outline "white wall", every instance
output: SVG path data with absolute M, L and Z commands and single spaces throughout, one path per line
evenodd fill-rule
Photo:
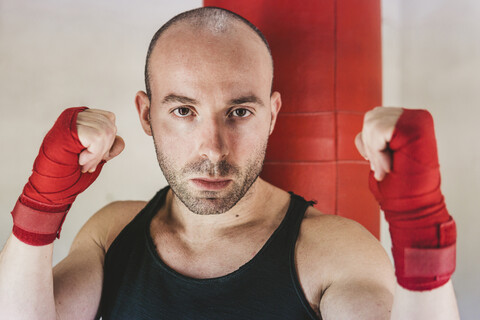
M 0 244 L 4 243 L 12 227 L 10 212 L 28 177 L 42 138 L 62 109 L 66 107 L 82 105 L 110 110 L 116 113 L 119 130 L 127 145 L 123 155 L 107 164 L 98 181 L 78 198 L 65 223 L 61 239 L 56 241 L 54 260 L 55 264 L 66 255 L 75 234 L 92 213 L 108 202 L 119 199 L 148 199 L 165 181 L 158 167 L 151 141 L 140 128 L 133 102 L 135 92 L 143 88 L 143 66 L 148 42 L 157 28 L 175 14 L 190 8 L 201 6 L 201 0 L 174 1 L 44 0 L 0 0 L 0 213 Z M 475 319 L 480 312 L 480 277 L 477 270 L 480 263 L 479 239 L 478 234 L 480 199 L 480 132 L 477 123 L 480 118 L 480 3 L 473 0 L 383 0 L 384 104 L 389 105 L 428 108 L 435 117 L 444 189 L 448 207 L 457 221 L 459 234 L 458 265 L 454 280 L 463 319 Z M 387 229 L 383 223 L 382 236 L 385 247 L 389 249 Z
M 480 218 L 480 105 L 480 3 L 476 0 L 383 0 L 383 37 L 384 105 L 404 106 L 415 108 L 426 108 L 434 115 L 442 177 L 442 188 L 450 212 L 456 220 L 458 233 L 457 254 L 457 269 L 453 278 L 462 319 L 478 319 L 480 314 L 480 252 L 479 248 L 480 240 L 479 232 Z M 391 246 L 384 241 L 387 249 Z
M 75 234 L 88 218 L 102 206 L 114 200 L 127 199 L 139 199 L 148 200 L 158 188 L 167 185 L 157 163 L 151 138 L 146 136 L 140 126 L 134 104 L 134 95 L 139 90 L 144 90 L 143 71 L 148 44 L 155 31 L 165 22 L 176 14 L 203 5 L 201 0 L 180 1 L 74 0 L 0 0 L 0 154 L 0 246 L 6 241 L 12 226 L 10 212 L 29 175 L 43 137 L 63 108 L 84 105 L 116 112 L 119 132 L 125 139 L 126 148 L 123 154 L 106 165 L 99 179 L 85 192 L 79 196 L 64 225 L 60 239 L 55 242 L 54 264 L 65 257 Z

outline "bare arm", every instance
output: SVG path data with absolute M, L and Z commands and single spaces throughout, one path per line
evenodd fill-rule
M 93 319 L 97 312 L 101 293 L 104 252 L 95 239 L 99 237 L 96 224 L 99 219 L 94 216 L 89 220 L 76 237 L 68 256 L 63 260 L 52 270 L 52 263 L 53 243 L 45 246 L 31 246 L 20 241 L 12 233 L 0 255 L 0 319 L 27 319 L 31 320 L 40 319 L 44 320 L 59 319 Z
M 55 266 L 53 270 L 53 275 L 55 306 L 57 314 L 57 319 L 95 319 L 99 308 L 101 296 L 103 277 L 103 265 L 105 252 L 102 244 L 105 232 L 101 230 L 103 227 L 99 218 L 106 209 L 104 208 L 91 218 L 82 228 L 76 237 L 69 252 L 68 256 Z
M 103 250 L 97 246 L 91 237 L 88 223 L 78 235 L 73 245 L 70 254 L 52 270 L 52 260 L 53 244 L 37 247 L 28 245 L 18 240 L 15 236 L 11 235 L 0 255 L 0 302 L 1 318 L 8 319 L 40 319 L 44 320 L 53 319 L 93 319 L 97 312 L 100 299 L 102 283 Z
M 322 300 L 320 307 L 322 318 L 326 320 L 335 319 L 344 320 L 351 319 L 390 319 L 391 306 L 392 300 L 392 293 L 388 291 L 385 287 L 378 285 L 367 279 L 363 280 L 353 280 L 335 284 L 328 288 Z
M 392 312 L 392 320 L 406 319 L 411 320 L 435 319 L 440 320 L 453 320 L 460 319 L 453 286 L 451 280 L 444 285 L 430 291 L 411 291 L 403 288 L 397 284 Z
M 98 313 L 102 290 L 104 257 L 109 246 L 123 228 L 146 203 L 139 201 L 113 202 L 94 214 L 81 229 L 75 238 L 67 257 L 59 263 L 52 269 L 52 258 L 53 244 L 40 247 L 27 245 L 17 239 L 12 234 L 0 255 L 0 319 L 61 319 L 76 320 L 95 319 Z
M 2 319 L 55 319 L 55 307 L 53 289 L 52 260 L 53 244 L 37 247 L 28 245 L 20 241 L 15 236 L 10 235 L 5 246 L 0 254 L 0 311 Z
M 327 228 L 338 231 L 333 232 L 332 240 L 328 245 L 332 249 L 332 254 L 321 258 L 328 261 L 332 267 L 322 272 L 322 276 L 327 279 L 329 283 L 323 292 L 319 305 L 322 318 L 326 320 L 333 319 L 389 319 L 393 301 L 393 296 L 395 285 L 395 279 L 392 266 L 386 253 L 379 243 L 370 233 L 357 223 L 340 217 L 327 217 L 332 220 L 335 222 Z
M 103 270 L 105 254 L 113 241 L 121 231 L 146 204 L 142 201 L 123 201 L 109 204 L 93 215 L 81 229 L 73 242 L 68 256 L 53 268 L 53 274 L 55 303 L 58 316 L 57 319 L 80 320 L 97 318 L 100 304 L 103 282 Z
M 379 243 L 364 234 L 365 231 L 348 224 L 346 233 L 354 239 L 347 239 L 336 252 L 343 252 L 337 255 L 334 265 L 342 265 L 342 273 L 337 275 L 330 285 L 325 289 L 320 302 L 320 311 L 323 319 L 364 319 L 423 320 L 427 319 L 450 320 L 460 319 L 453 286 L 451 281 L 440 287 L 430 291 L 412 291 L 402 288 L 399 284 L 394 285 L 395 280 L 390 263 Z M 345 224 L 341 227 L 345 229 Z

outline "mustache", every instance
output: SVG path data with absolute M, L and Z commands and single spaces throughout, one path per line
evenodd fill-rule
M 225 160 L 222 160 L 216 163 L 211 162 L 209 159 L 204 159 L 202 160 L 193 162 L 186 165 L 183 170 L 183 174 L 191 174 L 206 175 L 214 177 L 221 177 L 234 175 L 241 171 L 238 167 L 229 163 Z

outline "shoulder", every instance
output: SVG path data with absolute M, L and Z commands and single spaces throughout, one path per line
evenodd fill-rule
M 339 246 L 352 245 L 356 248 L 356 243 L 362 246 L 366 245 L 371 246 L 380 246 L 379 242 L 369 231 L 356 221 L 337 215 L 324 214 L 315 208 L 310 206 L 305 213 L 304 218 L 302 222 L 300 234 L 304 239 L 312 242 L 318 245 L 325 243 L 328 243 L 336 247 Z M 346 247 L 343 249 L 347 249 L 350 247 Z
M 96 242 L 98 246 L 102 248 L 104 252 L 106 252 L 114 240 L 127 224 L 132 221 L 135 216 L 144 208 L 147 203 L 146 201 L 130 201 L 116 201 L 108 204 L 95 213 L 84 225 L 77 236 L 82 238 L 86 235 Z
M 307 280 L 302 282 L 309 283 L 309 289 L 317 305 L 329 287 L 335 284 L 344 283 L 371 283 L 390 292 L 393 291 L 395 280 L 392 265 L 385 251 L 378 240 L 360 224 L 352 220 L 339 216 L 323 214 L 313 207 L 309 207 L 302 222 L 298 239 L 296 256 L 299 278 Z
M 313 207 L 309 207 L 302 222 L 298 241 L 305 251 L 309 253 L 313 263 L 318 263 L 321 259 L 323 267 L 323 277 L 328 276 L 329 281 L 333 281 L 337 278 L 353 273 L 358 274 L 362 268 L 369 269 L 375 268 L 384 273 L 388 276 L 393 275 L 393 268 L 385 251 L 378 240 L 365 228 L 357 222 L 340 216 L 323 214 Z M 372 267 L 373 263 L 377 267 Z
M 305 213 L 305 215 L 301 225 L 300 236 L 311 244 L 315 244 L 315 248 L 321 247 L 327 243 L 336 247 L 349 245 L 343 249 L 350 251 L 350 245 L 353 245 L 353 248 L 357 248 L 357 244 L 364 246 L 380 246 L 379 242 L 372 234 L 356 221 L 343 217 L 335 215 L 324 214 L 315 208 L 310 206 Z

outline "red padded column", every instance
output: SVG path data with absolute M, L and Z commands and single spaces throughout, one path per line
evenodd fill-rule
M 291 0 L 247 0 L 239 1 L 217 0 L 204 0 L 204 5 L 222 7 L 240 14 L 256 25 L 265 35 L 271 47 L 275 65 L 274 90 L 281 92 L 283 104 L 275 130 L 270 139 L 262 177 L 277 186 L 318 201 L 317 208 L 325 213 L 346 216 L 361 223 L 379 238 L 379 209 L 367 186 L 368 165 L 357 153 L 353 142 L 355 134 L 361 129 L 363 114 L 374 106 L 381 105 L 381 61 L 380 0 L 326 0 L 322 1 L 312 0 L 295 1 Z

